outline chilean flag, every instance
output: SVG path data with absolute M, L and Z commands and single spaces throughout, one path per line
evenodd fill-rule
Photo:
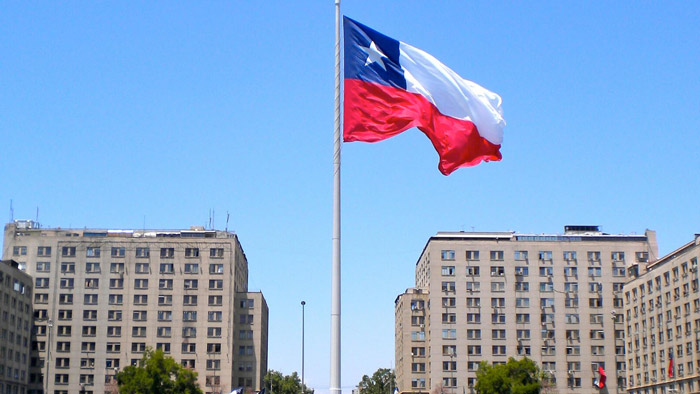
M 440 156 L 439 170 L 446 176 L 460 167 L 477 165 L 482 161 L 501 160 L 500 146 L 502 142 L 505 123 L 502 113 L 500 96 L 470 81 L 464 79 L 426 52 L 386 36 L 349 18 L 344 17 L 344 141 L 377 142 L 393 136 L 413 127 L 420 129 L 431 141 Z
M 674 376 L 674 368 L 673 357 L 673 353 L 669 353 L 669 359 L 668 374 L 669 378 L 673 378 Z

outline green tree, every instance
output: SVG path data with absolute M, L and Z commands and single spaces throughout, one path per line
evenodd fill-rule
M 371 377 L 364 375 L 358 385 L 361 394 L 391 394 L 392 390 L 396 385 L 395 376 L 393 370 L 384 368 L 379 368 Z
M 313 394 L 315 390 L 308 388 L 304 383 L 302 392 L 302 386 L 301 381 L 297 373 L 295 371 L 290 375 L 284 375 L 278 371 L 271 370 L 264 376 L 264 387 L 272 394 Z
M 540 392 L 541 384 L 540 377 L 542 376 L 535 362 L 527 358 L 516 360 L 511 357 L 506 364 L 490 365 L 485 361 L 481 363 L 476 374 L 477 378 L 477 382 L 475 388 L 477 393 L 482 394 L 536 394 Z
M 144 354 L 138 366 L 128 366 L 116 375 L 120 394 L 203 394 L 197 383 L 197 373 L 180 365 L 173 358 L 165 356 L 162 350 L 147 349 Z

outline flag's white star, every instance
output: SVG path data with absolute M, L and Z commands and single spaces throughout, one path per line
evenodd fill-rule
M 386 72 L 386 67 L 382 58 L 388 58 L 376 45 L 374 41 L 372 41 L 369 47 L 361 47 L 368 55 L 365 65 L 366 66 L 372 63 L 377 62 Z

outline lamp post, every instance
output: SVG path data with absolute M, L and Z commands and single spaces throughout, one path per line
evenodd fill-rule
M 45 386 L 45 392 L 48 393 L 49 386 L 50 382 L 50 374 L 51 352 L 51 337 L 53 325 L 53 320 L 49 318 L 47 323 L 48 329 L 48 335 L 47 354 L 45 362 L 46 367 Z
M 302 342 L 301 357 L 302 361 L 301 366 L 301 388 L 302 394 L 304 394 L 304 347 L 305 332 L 304 334 L 305 326 L 305 306 L 306 302 L 302 300 L 301 302 L 302 310 Z

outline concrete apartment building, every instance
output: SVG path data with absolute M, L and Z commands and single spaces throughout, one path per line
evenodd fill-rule
M 29 379 L 30 351 L 32 320 L 32 294 L 33 282 L 31 277 L 20 270 L 17 262 L 10 260 L 1 260 L 0 265 L 0 393 L 6 394 L 23 394 L 27 392 Z M 24 251 L 20 249 L 18 253 Z
M 643 235 L 614 235 L 602 233 L 597 226 L 566 226 L 564 234 L 522 234 L 511 232 L 441 232 L 429 239 L 416 264 L 415 287 L 398 296 L 395 303 L 396 368 L 397 384 L 401 392 L 430 392 L 441 385 L 447 392 L 458 394 L 473 392 L 479 362 L 505 363 L 510 356 L 531 358 L 547 372 L 556 386 L 548 392 L 571 393 L 590 393 L 599 391 L 592 384 L 599 378 L 598 367 L 603 367 L 607 377 L 606 390 L 611 393 L 623 392 L 627 384 L 623 288 L 629 273 L 639 269 L 657 256 L 656 232 L 648 231 Z
M 626 284 L 624 288 L 626 324 L 625 322 L 628 393 L 634 394 L 700 393 L 700 295 L 698 273 L 698 261 L 700 257 L 700 235 L 696 234 L 694 240 L 647 266 L 647 270 Z
M 246 257 L 236 235 L 232 233 L 194 227 L 188 230 L 122 230 L 41 228 L 32 221 L 16 221 L 5 226 L 3 257 L 15 260 L 33 279 L 34 334 L 29 383 L 31 393 L 103 393 L 115 390 L 114 376 L 119 369 L 138 362 L 147 347 L 161 349 L 183 365 L 198 372 L 199 384 L 205 393 L 227 393 L 236 387 L 243 386 L 258 390 L 262 387 L 262 379 L 267 370 L 267 351 L 268 309 L 262 293 L 248 292 L 248 266 Z

